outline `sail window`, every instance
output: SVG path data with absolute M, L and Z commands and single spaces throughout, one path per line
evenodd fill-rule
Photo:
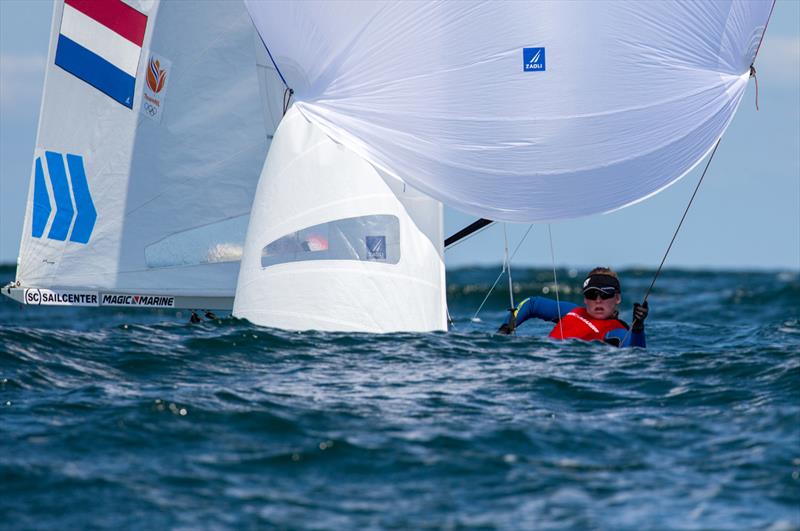
M 398 263 L 400 258 L 400 236 L 399 219 L 392 215 L 369 215 L 336 220 L 316 225 L 290 233 L 268 244 L 262 249 L 261 260 L 262 267 L 291 262 L 317 260 L 343 260 L 364 261 L 394 264 Z
M 243 246 L 250 215 L 244 215 L 203 226 L 194 228 L 171 235 L 145 248 L 145 260 L 148 268 L 154 268 L 198 265 L 241 261 Z

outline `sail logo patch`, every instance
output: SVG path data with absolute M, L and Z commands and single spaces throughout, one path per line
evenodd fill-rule
M 163 57 L 159 56 L 155 54 L 151 54 L 148 62 L 146 80 L 143 90 L 142 98 L 141 113 L 157 122 L 161 122 L 161 117 L 163 113 L 165 99 L 170 77 L 169 73 L 171 69 L 171 62 Z
M 147 84 L 151 91 L 157 94 L 162 90 L 166 79 L 166 70 L 162 69 L 159 60 L 152 56 L 149 61 L 146 78 Z
M 24 291 L 24 300 L 25 304 L 34 305 L 49 305 L 72 306 L 98 306 L 98 293 L 89 291 L 69 291 L 31 288 Z
M 152 308 L 170 308 L 175 306 L 175 296 L 142 295 L 120 294 L 113 294 L 107 293 L 102 295 L 102 299 L 101 304 L 105 306 L 151 307 Z
M 69 236 L 69 241 L 84 244 L 88 243 L 94 228 L 97 215 L 88 185 L 82 155 L 66 154 L 66 166 L 65 158 L 61 153 L 46 151 L 44 156 L 46 167 L 42 164 L 42 157 L 37 157 L 35 162 L 32 219 L 32 238 L 42 238 L 49 222 L 50 227 L 46 239 L 65 241 Z M 52 202 L 55 207 L 54 213 Z
M 133 108 L 136 77 L 147 23 L 147 16 L 120 0 L 64 0 L 63 10 L 55 56 L 56 65 L 104 93 L 128 108 Z
M 385 236 L 366 236 L 367 258 L 369 260 L 386 260 L 386 240 Z
M 523 72 L 546 71 L 545 50 L 544 46 L 537 48 L 523 48 Z

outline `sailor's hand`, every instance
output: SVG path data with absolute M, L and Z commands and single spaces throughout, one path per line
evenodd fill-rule
M 497 330 L 497 334 L 504 335 L 508 335 L 512 334 L 513 331 L 509 324 L 505 323 L 500 326 L 501 327 Z
M 642 304 L 634 303 L 633 308 L 633 320 L 632 331 L 636 332 L 640 332 L 644 330 L 644 322 L 648 315 L 649 311 L 648 301 L 646 301 Z

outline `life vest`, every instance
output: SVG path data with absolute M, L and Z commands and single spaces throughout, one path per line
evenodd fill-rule
M 607 333 L 616 329 L 626 329 L 627 327 L 623 322 L 617 319 L 598 319 L 590 317 L 586 309 L 582 307 L 578 307 L 563 316 L 560 322 L 555 325 L 549 335 L 550 338 L 559 339 L 567 339 L 574 338 L 589 341 L 595 340 L 604 341 Z

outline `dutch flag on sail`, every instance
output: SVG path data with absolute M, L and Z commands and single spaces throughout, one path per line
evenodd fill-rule
M 136 76 L 148 17 L 120 0 L 65 0 L 56 52 L 55 64 L 91 85 L 129 108 L 133 106 Z

